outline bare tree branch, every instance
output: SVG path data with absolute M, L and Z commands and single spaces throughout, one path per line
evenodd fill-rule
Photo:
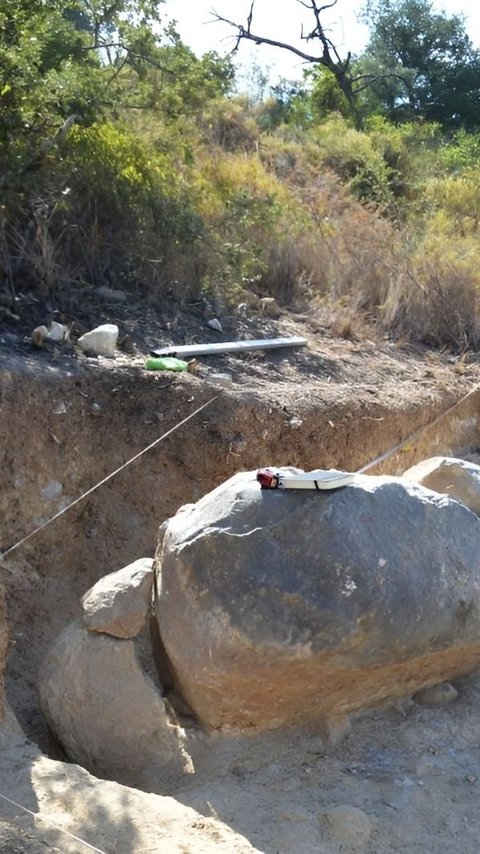
M 251 6 L 245 25 L 231 20 L 212 10 L 213 20 L 226 23 L 236 31 L 236 41 L 232 53 L 237 51 L 242 40 L 251 41 L 258 45 L 267 45 L 288 51 L 308 63 L 321 65 L 333 74 L 350 107 L 351 113 L 358 127 L 361 127 L 361 118 L 357 108 L 355 94 L 350 73 L 351 53 L 349 51 L 345 60 L 341 58 L 336 47 L 327 34 L 321 19 L 322 12 L 336 6 L 337 0 L 320 6 L 315 0 L 298 0 L 298 3 L 313 13 L 315 25 L 312 31 L 305 35 L 302 27 L 300 38 L 306 42 L 318 40 L 323 48 L 319 54 L 308 53 L 290 44 L 253 32 L 252 27 L 255 0 L 252 0 Z
M 227 24 L 237 30 L 237 44 L 242 40 L 249 40 L 259 45 L 264 44 L 281 48 L 292 52 L 308 62 L 315 63 L 322 63 L 324 59 L 324 53 L 317 55 L 310 54 L 303 51 L 288 43 L 283 42 L 252 32 L 251 27 L 253 19 L 253 13 L 255 0 L 253 0 L 247 20 L 246 26 L 233 21 L 222 16 L 213 9 L 211 13 L 214 17 L 215 21 L 219 21 Z M 322 43 L 325 51 L 325 47 L 333 46 L 331 42 L 325 37 L 322 29 L 322 33 L 325 39 Z M 299 0 L 300 4 L 310 9 L 316 4 L 309 5 Z M 302 37 L 307 41 L 317 36 L 312 33 L 307 37 Z M 335 5 L 336 1 L 330 5 Z
M 180 75 L 167 66 L 154 59 L 152 55 L 134 50 L 127 44 L 121 41 L 102 42 L 100 44 L 100 48 L 107 51 L 114 48 L 118 50 L 117 58 L 122 67 L 125 65 L 125 58 L 121 57 L 122 51 L 125 57 L 140 60 L 160 71 L 169 75 L 176 80 L 182 80 Z M 80 48 L 82 52 L 86 52 L 99 49 L 93 45 L 87 45 Z

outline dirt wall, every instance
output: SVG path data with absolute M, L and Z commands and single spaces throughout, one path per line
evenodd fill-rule
M 153 553 L 158 525 L 187 501 L 193 501 L 234 472 L 269 464 L 293 464 L 307 469 L 318 467 L 355 470 L 433 419 L 456 400 L 450 388 L 446 393 L 396 403 L 390 400 L 385 405 L 359 393 L 346 400 L 332 393 L 328 399 L 318 392 L 291 398 L 287 404 L 250 392 L 224 392 L 207 409 L 90 496 L 11 557 L 31 560 L 42 571 L 83 573 L 89 581 L 144 552 Z M 88 372 L 31 376 L 7 372 L 0 374 L 0 423 L 2 551 L 38 526 L 216 394 L 220 389 L 188 375 L 174 381 L 138 372 L 96 370 Z M 475 393 L 461 408 L 390 459 L 371 469 L 372 473 L 398 473 L 430 453 L 454 453 L 477 446 L 479 393 Z
M 273 383 L 258 389 L 244 384 L 225 391 L 195 376 L 167 377 L 138 370 L 96 366 L 61 370 L 52 365 L 22 364 L 0 372 L 1 551 L 5 551 L 219 392 L 220 396 L 201 413 L 6 558 L 2 575 L 7 585 L 11 639 L 7 688 L 14 709 L 27 730 L 34 733 L 40 726 L 35 701 L 35 676 L 46 647 L 66 623 L 78 615 L 80 596 L 97 579 L 137 558 L 154 554 L 159 525 L 182 504 L 195 500 L 236 471 L 272 464 L 356 470 L 438 416 L 461 395 L 450 385 L 433 393 L 422 386 L 410 389 L 408 395 L 397 395 L 391 386 L 383 395 L 372 395 L 372 387 L 354 389 L 345 385 Z M 477 411 L 480 397 L 477 393 L 440 425 L 371 472 L 399 472 L 430 453 L 452 453 L 478 446 Z

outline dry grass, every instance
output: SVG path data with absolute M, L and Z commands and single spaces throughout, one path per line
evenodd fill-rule
M 212 291 L 225 306 L 246 286 L 260 297 L 273 296 L 282 307 L 303 311 L 321 306 L 324 318 L 329 312 L 331 325 L 339 336 L 354 339 L 371 335 L 371 327 L 404 341 L 417 341 L 462 352 L 480 346 L 480 316 L 478 307 L 480 255 L 471 226 L 466 233 L 464 219 L 455 208 L 455 217 L 429 202 L 435 214 L 429 218 L 428 211 L 408 229 L 391 220 L 380 207 L 358 201 L 337 175 L 317 165 L 310 148 L 305 154 L 298 143 L 280 143 L 272 139 L 264 149 L 252 152 L 238 138 L 232 148 L 222 140 L 198 151 L 195 165 L 184 169 L 180 181 L 175 159 L 158 161 L 168 168 L 165 177 L 149 165 L 150 172 L 160 184 L 142 184 L 141 169 L 131 186 L 124 178 L 114 192 L 105 177 L 100 190 L 93 179 L 64 198 L 61 189 L 68 176 L 59 181 L 57 192 L 38 196 L 11 216 L 6 206 L 0 211 L 0 271 L 3 275 L 3 287 L 13 292 L 17 282 L 41 299 L 60 294 L 66 284 L 106 284 L 158 298 L 169 293 L 184 301 Z M 113 134 L 107 141 L 119 155 L 142 162 L 146 152 L 124 149 L 126 137 Z M 245 125 L 243 115 L 229 114 L 235 127 Z M 93 176 L 101 164 L 86 162 Z

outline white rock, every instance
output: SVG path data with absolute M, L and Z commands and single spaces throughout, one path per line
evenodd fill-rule
M 51 321 L 49 325 L 48 332 L 47 336 L 49 340 L 56 342 L 64 341 L 68 339 L 68 329 L 66 325 L 59 323 L 55 321 Z
M 133 638 L 140 632 L 146 621 L 150 605 L 153 580 L 153 559 L 142 558 L 119 570 L 103 577 L 83 596 L 82 601 L 84 612 L 84 623 L 90 631 L 106 633 L 118 638 Z
M 14 750 L 2 751 L 1 764 L 1 791 L 18 803 L 32 808 L 39 817 L 38 824 L 25 826 L 18 811 L 2 802 L 0 837 L 3 854 L 91 854 L 92 849 L 118 854 L 217 854 L 260 854 L 246 839 L 219 819 L 205 816 L 205 798 L 199 800 L 199 811 L 183 804 L 178 799 L 132 788 L 107 780 L 98 779 L 77 765 L 53 760 L 42 754 L 33 743 L 29 742 Z M 48 826 L 49 821 L 90 842 L 89 847 Z
M 109 357 L 114 357 L 119 333 L 118 325 L 110 324 L 104 324 L 83 335 L 78 339 L 77 344 L 83 351 L 87 353 Z

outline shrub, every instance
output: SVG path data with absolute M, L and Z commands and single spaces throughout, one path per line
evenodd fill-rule
M 136 136 L 108 122 L 85 129 L 75 127 L 64 149 L 63 174 L 69 190 L 65 205 L 67 218 L 78 226 L 70 235 L 69 254 L 74 263 L 82 266 L 89 281 L 95 284 L 107 278 L 120 279 L 128 286 L 134 285 L 143 289 L 161 289 L 173 275 L 176 255 L 184 256 L 186 248 L 195 243 L 201 233 L 202 226 L 188 193 L 188 170 L 182 169 L 169 153 L 162 153 L 147 146 Z

